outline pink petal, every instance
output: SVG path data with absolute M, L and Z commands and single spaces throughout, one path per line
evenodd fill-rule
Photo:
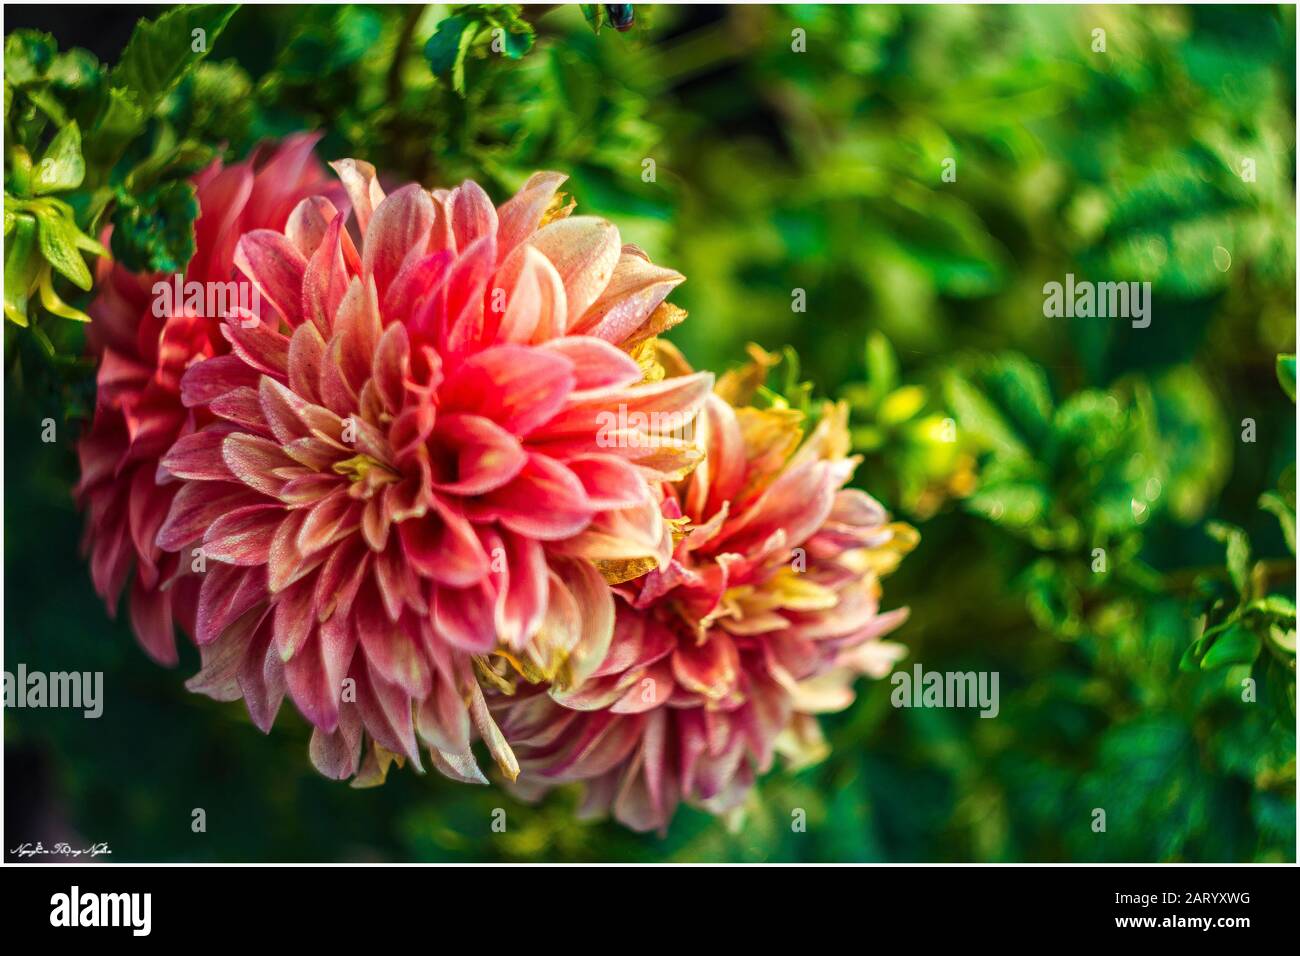
M 530 347 L 505 345 L 493 347 L 470 357 L 449 378 L 439 394 L 445 412 L 465 412 L 489 418 L 508 431 L 518 435 L 525 435 L 550 419 L 564 403 L 572 389 L 575 378 L 572 364 L 568 359 Z
M 157 533 L 157 545 L 167 551 L 177 551 L 201 539 L 211 524 L 223 514 L 261 502 L 259 496 L 240 485 L 228 484 L 212 485 L 184 482 L 172 500 L 167 518 Z
M 436 481 L 432 487 L 446 494 L 479 495 L 500 487 L 515 477 L 524 467 L 527 456 L 516 437 L 489 419 L 475 415 L 452 413 L 438 418 L 434 438 L 434 455 L 454 465 L 443 481 Z
M 249 644 L 237 674 L 237 680 L 247 709 L 254 724 L 264 733 L 269 733 L 273 725 L 284 696 L 285 688 L 282 663 L 272 649 L 270 621 L 264 616 Z
M 672 655 L 672 670 L 677 681 L 687 688 L 714 700 L 724 698 L 734 687 L 740 673 L 740 660 L 734 642 L 725 634 L 715 630 L 700 644 L 681 643 Z
M 593 508 L 604 510 L 635 507 L 650 500 L 650 490 L 644 478 L 636 468 L 625 460 L 611 455 L 596 454 L 569 459 L 565 464 L 579 480 L 587 493 L 589 501 Z
M 257 317 L 237 309 L 233 318 L 221 325 L 221 332 L 230 344 L 233 352 L 254 369 L 267 375 L 283 377 L 287 368 L 289 345 L 288 338 Z
M 336 729 L 330 733 L 326 733 L 319 728 L 313 728 L 309 751 L 313 766 L 326 777 L 336 780 L 345 780 L 357 773 L 360 762 L 362 739 L 362 726 L 356 707 L 346 703 L 340 710 L 339 719 Z
M 494 277 L 494 287 L 505 290 L 507 298 L 505 309 L 498 317 L 494 313 L 495 329 L 489 328 L 486 340 L 490 342 L 509 343 L 545 342 L 564 335 L 564 326 L 567 319 L 567 303 L 562 279 L 548 258 L 530 245 L 521 245 L 504 261 Z
M 648 438 L 654 435 L 672 435 L 688 429 L 712 389 L 713 377 L 711 373 L 696 373 L 620 389 L 608 389 L 573 394 L 562 410 L 536 431 L 536 438 L 543 439 L 574 434 L 594 433 L 603 428 L 607 431 L 630 430 Z
M 370 163 L 353 159 L 343 159 L 330 164 L 341 180 L 351 202 L 352 208 L 362 233 L 366 234 L 373 211 L 384 201 L 384 193 L 378 182 L 375 167 Z
M 594 217 L 576 216 L 551 222 L 536 232 L 529 242 L 550 259 L 563 280 L 568 308 L 565 329 L 571 331 L 608 285 L 620 255 L 620 240 L 617 228 L 608 222 Z
M 515 196 L 502 205 L 497 212 L 498 223 L 497 234 L 499 259 L 503 261 L 507 255 L 536 231 L 541 219 L 553 200 L 559 188 L 568 177 L 562 173 L 552 172 L 539 172 L 532 175 Z
M 477 239 L 457 257 L 447 276 L 445 288 L 445 340 L 442 347 L 444 353 L 457 354 L 478 349 L 491 332 L 485 328 L 484 298 L 495 261 L 495 238 L 490 234 Z
M 377 301 L 372 286 L 364 286 L 359 278 L 354 278 L 339 308 L 335 319 L 334 336 L 329 345 L 330 360 L 342 370 L 351 391 L 358 392 L 370 376 L 373 358 L 381 332 Z
M 273 629 L 275 647 L 282 661 L 290 661 L 308 639 L 316 623 L 313 611 L 313 598 L 315 583 L 314 579 L 301 579 L 278 594 L 274 608 Z
M 297 545 L 301 554 L 312 554 L 340 540 L 356 528 L 360 520 L 360 506 L 341 488 L 311 507 L 298 536 Z
M 556 577 L 571 594 L 577 607 L 581 609 L 581 626 L 576 641 L 571 645 L 567 661 L 569 687 L 578 689 L 590 678 L 605 659 L 612 643 L 615 626 L 615 607 L 612 593 L 595 567 L 586 561 L 555 559 L 554 564 Z
M 523 470 L 505 486 L 471 501 L 467 504 L 470 514 L 480 521 L 499 520 L 504 526 L 521 535 L 547 541 L 569 538 L 581 531 L 592 519 L 594 511 L 580 481 L 563 465 L 544 455 L 530 454 Z
M 672 270 L 656 266 L 637 254 L 625 252 L 620 257 L 608 285 L 571 331 L 594 336 L 612 343 L 621 343 L 641 328 L 672 289 L 685 280 L 682 275 Z
M 207 403 L 228 392 L 240 387 L 255 387 L 261 374 L 236 355 L 224 355 L 207 359 L 190 366 L 185 372 L 181 382 L 181 396 L 183 404 L 190 407 Z
M 180 438 L 161 460 L 161 466 L 174 477 L 204 481 L 230 481 L 233 477 L 222 455 L 222 448 L 225 437 L 231 432 L 228 427 L 211 426 L 200 431 Z
M 344 243 L 350 241 L 343 229 L 344 217 L 336 216 L 327 226 L 324 235 L 307 262 L 299 292 L 302 313 L 324 338 L 332 333 L 335 316 L 349 285 L 351 274 L 348 268 Z
M 277 469 L 294 466 L 294 462 L 284 454 L 278 444 L 262 437 L 243 433 L 234 433 L 226 436 L 222 446 L 222 456 L 231 475 L 252 489 L 273 497 L 278 495 L 285 481 L 272 473 Z
M 262 568 L 247 570 L 223 564 L 217 564 L 208 568 L 204 575 L 197 606 L 195 640 L 201 647 L 216 640 L 233 621 L 266 599 L 265 574 Z
M 435 589 L 433 604 L 433 626 L 439 637 L 458 649 L 471 653 L 486 653 L 497 644 L 493 596 L 485 581 L 466 588 L 455 588 L 440 586 Z
M 384 680 L 400 687 L 413 697 L 423 698 L 432 687 L 432 675 L 428 664 L 415 641 L 401 624 L 390 619 L 385 613 L 377 593 L 373 587 L 363 588 L 353 608 L 361 645 L 370 664 Z
M 644 376 L 642 370 L 627 353 L 600 339 L 585 335 L 569 335 L 542 343 L 538 347 L 541 351 L 564 356 L 572 362 L 576 376 L 574 388 L 581 391 L 596 389 L 621 388 L 641 382 Z
M 163 666 L 172 667 L 179 661 L 175 644 L 173 620 L 168 591 L 145 587 L 138 576 L 133 584 L 129 604 L 129 613 L 132 627 L 141 644 L 152 659 Z
M 287 220 L 284 231 L 286 237 L 305 259 L 310 260 L 313 254 L 323 241 L 331 223 L 339 214 L 337 209 L 329 199 L 323 196 L 308 196 L 299 201 Z
M 257 229 L 243 235 L 236 246 L 234 263 L 252 281 L 263 298 L 267 299 L 292 328 L 302 322 L 301 293 L 307 260 L 287 237 L 271 230 Z
M 499 540 L 499 546 L 503 548 L 505 569 L 499 576 L 495 621 L 498 638 L 518 652 L 536 632 L 546 612 L 548 587 L 548 568 L 544 549 L 539 542 L 507 532 Z
M 363 276 L 374 278 L 377 292 L 381 301 L 411 250 L 415 248 L 426 249 L 428 235 L 434 219 L 433 203 L 428 193 L 416 183 L 399 189 L 379 204 L 365 229 L 365 240 L 363 250 Z
M 206 556 L 214 560 L 241 566 L 263 565 L 267 562 L 274 533 L 284 515 L 283 509 L 277 505 L 255 505 L 229 512 L 212 523 L 204 537 L 203 550 Z
M 435 500 L 435 507 L 422 518 L 401 522 L 398 530 L 406 558 L 419 573 L 452 588 L 466 587 L 483 579 L 489 570 L 489 560 L 471 523 L 463 516 Z
M 450 212 L 450 219 L 457 249 L 465 250 L 475 241 L 485 236 L 495 236 L 498 223 L 497 213 L 488 195 L 478 184 L 469 179 L 450 193 L 447 204 Z
M 382 300 L 382 310 L 387 321 L 405 320 L 413 316 L 423 299 L 440 286 L 455 256 L 445 250 L 429 251 L 420 247 L 417 242 L 408 252 Z
M 290 341 L 287 365 L 290 390 L 312 404 L 321 404 L 318 385 L 325 356 L 326 344 L 315 324 L 306 321 L 296 329 Z
M 388 413 L 395 414 L 403 407 L 405 393 L 405 381 L 409 373 L 409 342 L 405 328 L 400 322 L 394 322 L 385 329 L 376 347 L 372 367 L 373 380 Z

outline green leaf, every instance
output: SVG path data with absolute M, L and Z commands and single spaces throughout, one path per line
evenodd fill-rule
M 489 24 L 502 31 L 500 37 L 502 49 L 497 51 L 496 44 L 497 36 L 494 35 L 493 51 L 501 53 L 511 59 L 520 59 L 531 50 L 535 40 L 535 31 L 531 23 L 521 16 L 518 7 L 507 5 L 490 9 L 487 18 Z
M 247 72 L 235 61 L 214 62 L 204 61 L 177 88 L 165 104 L 165 111 L 177 129 L 185 129 L 189 138 L 208 143 L 243 144 L 249 137 L 249 128 L 255 112 L 253 84 Z
M 1279 382 L 1294 403 L 1297 395 L 1296 386 L 1296 354 L 1279 354 L 1276 360 L 1276 371 Z
M 918 414 L 924 406 L 927 398 L 925 390 L 917 385 L 906 385 L 886 395 L 880 403 L 878 410 L 878 420 L 883 426 L 890 427 L 896 426 L 910 420 Z
M 865 350 L 868 382 L 873 395 L 877 400 L 895 389 L 898 382 L 898 364 L 896 354 L 889 340 L 880 331 L 874 331 L 867 337 Z
M 229 5 L 200 5 L 175 7 L 153 21 L 140 20 L 120 60 L 109 75 L 113 88 L 129 90 L 136 95 L 138 104 L 148 113 L 208 52 L 237 8 Z
M 951 374 L 946 380 L 946 395 L 949 406 L 962 430 L 999 456 L 1014 457 L 1028 457 L 1029 451 L 997 408 L 967 380 L 956 374 Z
M 1025 594 L 1026 605 L 1036 624 L 1045 631 L 1069 637 L 1079 634 L 1082 599 L 1078 590 L 1063 572 L 1057 562 L 1044 558 L 1038 560 L 1026 570 L 1017 583 Z
M 470 45 L 478 31 L 479 21 L 458 14 L 442 20 L 424 47 L 424 54 L 434 75 L 444 79 L 450 74 L 453 89 L 459 93 L 464 93 L 464 61 Z
M 62 104 L 47 87 L 37 87 L 29 87 L 25 92 L 28 99 L 56 124 L 61 127 L 69 122 L 67 112 Z
M 84 153 L 92 168 L 99 166 L 105 176 L 127 144 L 142 132 L 148 119 L 147 114 L 132 91 L 124 89 L 109 89 L 107 96 L 107 101 L 103 111 L 96 120 L 93 129 L 88 131 L 84 144 Z
M 1261 642 L 1259 636 L 1242 624 L 1238 623 L 1231 626 L 1216 638 L 1201 659 L 1200 666 L 1202 671 L 1235 664 L 1253 663 L 1261 648 Z
M 599 34 L 601 27 L 605 21 L 606 14 L 603 4 L 579 4 L 580 7 L 586 21 L 595 33 Z
M 535 36 L 531 28 L 525 31 L 515 31 L 507 30 L 504 35 L 505 41 L 505 55 L 512 59 L 520 59 L 531 50 L 535 41 Z
M 337 70 L 360 60 L 370 53 L 380 41 L 383 29 L 383 18 L 379 10 L 369 6 L 348 4 L 340 7 L 333 23 L 334 35 L 334 48 L 331 52 L 329 66 L 331 70 Z
M 83 291 L 89 291 L 93 283 L 92 277 L 80 251 L 81 234 L 70 212 L 46 201 L 32 207 L 39 227 L 39 243 L 42 254 L 51 267 Z
M 1054 415 L 1053 428 L 1056 439 L 1066 447 L 1078 449 L 1093 461 L 1103 460 L 1124 442 L 1126 435 L 1127 413 L 1116 397 L 1106 392 L 1089 390 L 1076 393 L 1063 402 Z
M 81 151 L 81 139 L 79 126 L 73 121 L 60 130 L 33 171 L 31 183 L 32 192 L 38 195 L 74 189 L 82 184 L 85 174 L 85 166 Z
M 56 56 L 48 75 L 51 82 L 61 89 L 69 91 L 77 91 L 96 86 L 103 80 L 104 71 L 96 57 L 84 49 L 74 48 Z
M 13 229 L 6 232 L 4 275 L 4 309 L 7 318 L 21 326 L 28 326 L 28 294 L 41 267 L 42 260 L 37 248 L 37 223 L 30 215 L 13 215 Z
M 1155 415 L 1158 447 L 1156 453 L 1165 473 L 1163 493 L 1174 518 L 1187 523 L 1198 520 L 1226 481 L 1231 464 L 1231 438 L 1229 426 L 1215 392 L 1203 374 L 1194 366 L 1177 366 L 1152 382 L 1151 393 Z
M 1262 616 L 1272 622 L 1285 624 L 1290 627 L 1294 627 L 1296 620 L 1296 607 L 1293 599 L 1281 594 L 1273 594 L 1251 601 L 1246 607 L 1246 612 Z
M 1296 627 L 1293 619 L 1289 627 L 1275 624 L 1269 625 L 1267 633 L 1270 644 L 1283 655 L 1295 656 L 1297 650 Z
M 985 393 L 995 402 L 1031 447 L 1037 446 L 1047 434 L 1053 411 L 1053 405 L 1046 377 L 1041 367 L 1019 354 L 1009 353 L 1000 356 L 984 375 L 982 381 Z
M 194 252 L 194 223 L 198 213 L 196 193 L 192 184 L 184 180 L 170 180 L 153 187 L 137 197 L 123 196 L 113 218 L 114 228 L 111 239 L 114 256 L 132 271 L 177 273 L 184 270 Z
M 1278 491 L 1268 491 L 1261 495 L 1258 502 L 1260 508 L 1272 514 L 1278 519 L 1282 533 L 1288 548 L 1293 555 L 1296 553 L 1296 511 Z
M 43 79 L 54 60 L 57 48 L 54 38 L 48 34 L 28 29 L 19 29 L 10 34 L 5 40 L 4 73 L 6 81 L 15 86 L 38 82 Z
M 1199 660 L 1201 655 L 1202 641 L 1198 640 L 1187 646 L 1181 657 L 1178 666 L 1179 671 L 1186 673 L 1194 673 L 1200 670 Z
M 121 186 L 130 193 L 140 193 L 149 190 L 165 179 L 181 179 L 190 177 L 206 166 L 212 159 L 213 151 L 210 147 L 187 140 L 177 143 L 160 140 L 153 154 L 138 164 L 126 177 Z
M 1206 531 L 1210 536 L 1226 545 L 1226 557 L 1229 574 L 1235 589 L 1243 598 L 1247 596 L 1249 589 L 1249 571 L 1250 549 L 1249 539 L 1242 529 L 1224 522 L 1213 521 L 1206 524 Z
M 1047 513 L 1049 502 L 1047 491 L 1041 485 L 1031 482 L 1007 482 L 982 487 L 967 500 L 967 507 L 972 511 L 999 525 L 1021 529 L 1033 526 Z

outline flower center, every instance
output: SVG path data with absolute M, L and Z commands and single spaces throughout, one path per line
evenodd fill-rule
M 360 489 L 362 497 L 369 498 L 381 485 L 398 482 L 401 476 L 393 471 L 382 462 L 364 453 L 359 453 L 353 457 L 335 462 L 331 467 L 334 472 L 348 478 L 353 485 L 361 484 L 362 488 L 352 490 L 355 496 Z

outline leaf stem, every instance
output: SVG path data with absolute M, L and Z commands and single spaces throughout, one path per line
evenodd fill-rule
M 399 102 L 403 90 L 402 73 L 409 46 L 424 9 L 424 5 L 413 5 L 408 8 L 399 33 L 393 57 L 387 76 L 387 87 L 389 102 L 396 106 Z

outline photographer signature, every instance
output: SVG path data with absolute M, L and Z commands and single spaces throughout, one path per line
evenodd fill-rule
M 93 858 L 105 854 L 111 855 L 112 851 L 106 842 L 95 843 L 88 847 L 74 848 L 69 843 L 61 842 L 55 843 L 51 848 L 47 848 L 40 842 L 32 843 L 28 842 L 21 844 L 10 852 L 11 856 L 22 858 L 43 855 L 57 855 L 75 858 L 85 856 Z

